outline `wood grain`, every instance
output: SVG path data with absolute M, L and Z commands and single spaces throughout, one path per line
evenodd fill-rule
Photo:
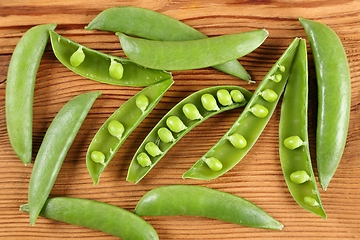
M 360 2 L 355 0 L 332 1 L 326 0 L 265 0 L 187 1 L 183 0 L 133 1 L 93 1 L 35 0 L 25 1 L 14 0 L 0 2 L 0 155 L 2 159 L 0 197 L 0 239 L 116 239 L 109 235 L 89 229 L 40 218 L 35 226 L 30 227 L 28 215 L 19 211 L 19 206 L 27 202 L 27 191 L 32 165 L 24 166 L 11 150 L 6 130 L 4 101 L 7 70 L 12 51 L 24 32 L 34 25 L 52 22 L 58 23 L 57 32 L 91 48 L 115 55 L 122 55 L 117 38 L 112 33 L 82 30 L 97 14 L 108 7 L 130 5 L 152 9 L 176 18 L 211 36 L 233 33 L 260 28 L 267 28 L 270 35 L 261 47 L 239 60 L 258 83 L 251 85 L 210 68 L 191 71 L 178 71 L 173 73 L 175 83 L 154 110 L 129 137 L 102 176 L 98 186 L 94 186 L 84 164 L 87 147 L 98 128 L 112 112 L 140 89 L 111 86 L 85 79 L 71 72 L 59 63 L 48 46 L 42 59 L 36 84 L 34 102 L 34 158 L 47 128 L 58 111 L 72 97 L 80 93 L 93 90 L 103 90 L 103 94 L 95 103 L 68 153 L 51 195 L 88 198 L 106 202 L 132 211 L 142 195 L 154 187 L 173 184 L 190 184 L 206 186 L 235 194 L 255 203 L 285 225 L 283 231 L 273 231 L 243 227 L 215 220 L 190 217 L 145 217 L 157 231 L 161 239 L 360 239 L 360 160 L 359 120 L 360 86 Z M 181 99 L 199 89 L 220 84 L 237 84 L 253 90 L 294 37 L 307 37 L 298 21 L 300 16 L 320 21 L 329 25 L 336 31 L 343 42 L 350 64 L 352 80 L 351 120 L 347 144 L 342 161 L 327 191 L 320 191 L 328 219 L 324 220 L 300 208 L 291 197 L 285 184 L 280 166 L 278 152 L 278 139 L 279 105 L 262 135 L 248 155 L 233 169 L 218 179 L 210 181 L 182 180 L 181 175 L 218 140 L 232 124 L 242 110 L 235 110 L 213 117 L 197 127 L 181 140 L 151 172 L 137 185 L 126 182 L 125 178 L 130 160 L 144 137 L 162 116 Z M 316 120 L 316 82 L 311 52 L 309 51 L 310 100 L 309 133 L 312 156 L 314 151 Z

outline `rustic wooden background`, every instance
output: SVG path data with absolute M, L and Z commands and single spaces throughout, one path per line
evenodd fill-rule
M 360 118 L 359 108 L 360 52 L 360 1 L 352 0 L 331 1 L 327 0 L 218 0 L 202 1 L 198 0 L 114 1 L 79 0 L 75 1 L 54 0 L 0 1 L 0 155 L 1 159 L 0 182 L 0 239 L 116 239 L 104 233 L 41 218 L 34 227 L 30 227 L 27 214 L 19 211 L 19 206 L 27 202 L 27 191 L 32 165 L 25 166 L 17 159 L 10 146 L 6 131 L 4 100 L 7 69 L 13 49 L 24 32 L 34 25 L 54 22 L 58 23 L 57 32 L 89 47 L 111 54 L 122 55 L 116 35 L 107 32 L 87 31 L 83 29 L 100 11 L 113 6 L 131 5 L 152 9 L 176 18 L 211 36 L 264 28 L 268 29 L 270 36 L 260 48 L 239 60 L 258 83 L 251 85 L 210 68 L 191 71 L 173 72 L 175 83 L 155 109 L 127 140 L 102 176 L 98 186 L 94 187 L 85 167 L 85 156 L 88 144 L 99 127 L 111 113 L 140 89 L 112 86 L 85 79 L 71 72 L 59 63 L 48 46 L 41 62 L 36 84 L 34 104 L 34 157 L 37 152 L 45 132 L 56 113 L 73 96 L 87 91 L 103 90 L 103 95 L 97 100 L 84 123 L 65 161 L 52 192 L 51 196 L 66 196 L 88 198 L 106 202 L 132 211 L 140 197 L 148 191 L 158 186 L 177 184 L 196 184 L 232 193 L 252 201 L 285 225 L 283 231 L 273 231 L 244 227 L 209 219 L 190 217 L 145 217 L 157 229 L 160 239 L 360 239 L 360 142 L 359 138 Z M 279 162 L 278 147 L 278 125 L 280 112 L 278 107 L 258 142 L 240 164 L 220 178 L 210 181 L 182 180 L 181 175 L 218 140 L 241 112 L 236 110 L 213 117 L 197 127 L 181 140 L 145 178 L 137 185 L 125 181 L 128 165 L 137 147 L 148 132 L 169 109 L 184 97 L 204 87 L 222 84 L 237 84 L 254 90 L 263 77 L 294 37 L 307 37 L 297 19 L 301 16 L 320 21 L 329 25 L 336 31 L 342 40 L 347 53 L 351 70 L 352 84 L 351 120 L 347 145 L 342 161 L 327 191 L 319 190 L 329 219 L 325 220 L 300 208 L 291 197 L 285 184 Z M 315 74 L 311 54 L 309 50 L 310 70 L 310 107 L 309 132 L 312 156 L 314 155 L 316 96 Z

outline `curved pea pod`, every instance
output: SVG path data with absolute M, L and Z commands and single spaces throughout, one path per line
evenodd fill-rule
M 91 107 L 96 99 L 100 96 L 101 92 L 89 92 L 77 96 L 72 99 L 62 107 L 55 117 L 47 130 L 35 160 L 30 179 L 28 194 L 28 202 L 30 218 L 30 224 L 34 225 L 39 213 L 44 205 L 51 191 L 67 153 Z
M 98 184 L 100 176 L 117 152 L 120 147 L 131 133 L 154 108 L 173 83 L 172 78 L 164 81 L 151 85 L 139 92 L 127 101 L 114 112 L 103 124 L 93 138 L 88 148 L 86 159 L 87 168 L 95 185 Z
M 132 86 L 139 87 L 146 86 L 171 78 L 171 73 L 164 71 L 145 68 L 126 59 L 110 55 L 88 48 L 77 43 L 60 35 L 54 31 L 50 31 L 50 37 L 53 51 L 58 60 L 65 66 L 72 71 L 86 78 L 104 83 L 123 86 Z
M 146 193 L 139 201 L 135 208 L 135 213 L 140 216 L 174 216 L 178 215 L 189 216 L 196 216 L 210 218 L 245 226 L 257 228 L 261 228 L 277 230 L 281 230 L 283 226 L 281 223 L 274 219 L 263 210 L 254 204 L 242 198 L 232 194 L 201 186 L 181 185 L 170 185 L 156 188 Z
M 322 206 L 321 200 L 313 170 L 312 165 L 309 148 L 308 135 L 308 124 L 307 120 L 308 104 L 308 75 L 307 52 L 306 44 L 305 40 L 301 39 L 299 45 L 298 50 L 293 63 L 282 101 L 279 128 L 279 152 L 282 169 L 286 183 L 291 194 L 297 203 L 305 209 L 316 214 L 326 218 L 326 214 Z M 307 202 L 309 198 L 313 199 L 311 203 Z
M 299 41 L 296 37 L 291 44 L 266 75 L 255 91 L 253 96 L 249 101 L 242 113 L 230 128 L 218 142 L 206 153 L 187 171 L 183 174 L 183 178 L 191 178 L 204 180 L 208 180 L 216 178 L 224 174 L 241 161 L 257 140 L 266 126 L 275 109 L 286 84 Z M 208 158 L 216 159 L 222 163 L 223 167 L 219 171 L 214 171 L 208 166 L 206 162 Z M 276 93 L 277 97 L 275 101 L 272 98 L 271 101 L 264 99 L 263 94 L 268 88 Z
M 318 89 L 318 110 L 316 140 L 316 156 L 319 182 L 322 188 L 326 190 L 339 165 L 345 148 L 350 118 L 351 98 L 351 79 L 349 66 L 345 50 L 340 39 L 334 31 L 329 27 L 321 23 L 301 18 L 300 22 L 303 26 L 309 39 L 310 44 L 314 59 Z
M 245 105 L 252 96 L 252 93 L 245 89 L 237 86 L 216 86 L 203 89 L 192 94 L 185 98 L 177 104 L 163 116 L 163 117 L 149 133 L 145 138 L 134 155 L 128 170 L 127 181 L 138 183 L 165 155 L 179 140 L 195 127 L 210 117 L 225 111 L 241 107 Z M 220 91 L 237 91 L 242 97 L 240 102 L 234 102 L 231 104 L 224 106 L 221 105 L 217 97 L 217 92 Z M 207 96 L 210 95 L 215 102 L 217 109 L 214 111 L 206 109 L 202 101 L 203 96 Z M 144 157 L 144 154 L 148 155 L 150 162 L 146 165 L 140 164 L 144 161 L 138 157 Z M 147 149 L 146 147 L 149 143 L 153 143 L 152 147 Z
M 88 30 L 95 30 L 93 29 L 115 32 L 121 32 L 130 35 L 152 40 L 165 41 L 180 41 L 193 40 L 207 38 L 207 36 L 199 31 L 182 22 L 168 16 L 152 10 L 130 6 L 126 6 L 122 7 L 115 7 L 109 8 L 99 13 L 85 28 Z M 218 65 L 212 67 L 214 68 L 247 81 L 251 82 L 251 77 L 242 65 L 236 60 L 231 60 L 231 61 Z
M 33 27 L 24 34 L 16 45 L 9 64 L 6 82 L 5 103 L 6 123 L 9 140 L 14 151 L 20 159 L 25 165 L 31 163 L 32 157 L 33 103 L 36 76 L 42 56 L 49 38 L 49 34 L 48 31 L 55 29 L 56 24 L 45 24 Z
M 128 239 L 159 239 L 156 231 L 151 225 L 140 217 L 131 212 L 119 207 L 101 202 L 87 199 L 66 197 L 55 197 L 47 199 L 40 213 L 40 216 L 50 219 L 97 230 L 107 233 L 125 240 Z M 29 212 L 29 204 L 25 204 L 20 207 L 20 211 Z
M 253 51 L 261 45 L 268 36 L 268 32 L 264 29 L 252 31 L 201 39 L 184 41 L 157 41 L 138 38 L 128 36 L 122 33 L 116 33 L 119 37 L 122 48 L 124 52 L 129 59 L 142 66 L 155 69 L 172 70 L 183 70 L 203 68 L 225 63 L 231 60 L 237 59 Z

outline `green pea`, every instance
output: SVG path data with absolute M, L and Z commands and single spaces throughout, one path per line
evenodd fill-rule
M 137 159 L 136 157 L 138 163 L 143 167 L 145 167 L 150 166 L 152 162 L 151 162 L 150 158 L 145 152 L 141 152 L 137 157 Z
M 237 133 L 235 133 L 231 135 L 228 138 L 228 139 L 234 147 L 238 149 L 242 149 L 242 148 L 246 147 L 247 143 L 246 139 L 241 135 Z
M 149 99 L 143 94 L 139 95 L 136 99 L 136 106 L 143 112 L 145 111 L 149 104 Z
M 306 171 L 302 170 L 297 171 L 293 172 L 290 176 L 291 181 L 297 184 L 301 184 L 309 180 L 310 180 L 310 176 L 308 175 Z
M 201 101 L 204 108 L 209 111 L 218 111 L 220 109 L 217 104 L 216 100 L 213 95 L 209 94 L 210 93 L 206 93 L 201 96 Z
M 233 101 L 237 103 L 240 103 L 246 101 L 246 100 L 243 94 L 240 90 L 231 90 L 230 93 L 231 96 Z
M 213 157 L 208 157 L 210 158 L 204 158 L 204 160 L 203 160 L 212 171 L 219 171 L 221 170 L 223 166 L 222 164 L 217 158 Z
M 184 123 L 183 123 L 179 117 L 175 116 L 171 116 L 166 120 L 166 124 L 170 129 L 170 130 L 176 133 L 178 133 L 186 129 L 187 128 Z
M 145 150 L 153 157 L 157 156 L 161 154 L 162 154 L 162 152 L 158 146 L 159 145 L 157 145 L 153 142 L 148 142 L 145 146 Z
M 268 102 L 273 102 L 277 100 L 278 96 L 276 92 L 270 89 L 266 89 L 262 91 L 258 94 L 263 97 L 262 98 Z
M 111 59 L 111 63 L 109 69 L 109 73 L 111 77 L 119 80 L 121 79 L 123 75 L 124 69 L 123 65 L 119 62 L 113 59 Z
M 292 150 L 293 150 L 301 146 L 305 145 L 305 144 L 299 136 L 291 136 L 287 138 L 284 141 L 284 146 L 289 149 Z
M 279 71 L 281 72 L 285 72 L 286 69 L 284 65 L 279 64 L 278 67 Z
M 232 98 L 228 90 L 224 89 L 221 89 L 217 91 L 217 98 L 221 105 L 226 106 L 231 105 L 233 103 Z
M 275 74 L 271 76 L 270 79 L 275 82 L 280 82 L 282 79 L 282 75 L 280 74 Z
M 172 132 L 169 129 L 165 127 L 161 127 L 158 131 L 159 132 L 157 132 L 160 139 L 162 141 L 166 143 L 173 142 L 175 141 L 175 137 L 174 139 Z
M 124 128 L 123 124 L 116 120 L 111 120 L 108 125 L 108 130 L 111 135 L 119 139 L 121 139 L 122 135 L 123 134 L 125 129 Z
M 188 119 L 192 120 L 196 120 L 201 119 L 203 118 L 200 113 L 196 106 L 194 104 L 190 103 L 186 103 L 182 108 L 183 112 Z
M 254 106 L 250 108 L 250 110 L 256 117 L 261 118 L 265 118 L 268 114 L 268 109 L 265 107 L 259 104 L 255 104 Z
M 98 151 L 93 151 L 92 153 L 91 151 L 91 156 L 90 156 L 93 161 L 97 163 L 104 164 L 105 162 L 105 156 L 102 152 Z
M 304 198 L 304 202 L 308 205 L 314 207 L 320 206 L 318 205 L 320 204 L 316 201 L 317 200 L 311 197 L 307 196 L 305 197 Z
M 73 67 L 77 67 L 78 66 L 84 61 L 85 57 L 85 55 L 83 51 L 81 45 L 70 57 L 70 63 Z

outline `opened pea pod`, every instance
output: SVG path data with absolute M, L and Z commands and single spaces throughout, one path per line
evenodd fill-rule
M 245 105 L 252 96 L 251 92 L 239 86 L 216 86 L 203 89 L 192 94 L 185 98 L 177 104 L 170 110 L 163 117 L 150 132 L 139 147 L 132 160 L 128 171 L 127 180 L 134 183 L 139 182 L 164 156 L 183 136 L 196 126 L 210 117 L 225 111 L 237 108 Z
M 296 37 L 287 49 L 266 75 L 255 91 L 253 96 L 249 101 L 244 110 L 235 122 L 220 140 L 192 166 L 188 171 L 183 174 L 183 178 L 189 178 L 207 180 L 216 178 L 224 174 L 241 161 L 257 140 L 270 119 L 275 109 L 286 84 L 299 41 Z M 223 165 L 220 168 L 212 166 Z
M 161 70 L 156 70 L 142 67 L 127 59 L 122 58 L 107 54 L 88 48 L 62 36 L 53 31 L 50 31 L 50 38 L 54 54 L 63 65 L 74 72 L 84 77 L 104 83 L 123 86 L 132 86 L 139 87 L 146 86 L 171 78 L 171 73 Z
M 164 81 L 151 85 L 139 92 L 127 101 L 114 112 L 104 123 L 97 132 L 89 145 L 86 157 L 86 165 L 95 185 L 97 185 L 101 174 L 105 169 L 120 147 L 131 133 L 153 109 L 173 83 L 172 78 Z

